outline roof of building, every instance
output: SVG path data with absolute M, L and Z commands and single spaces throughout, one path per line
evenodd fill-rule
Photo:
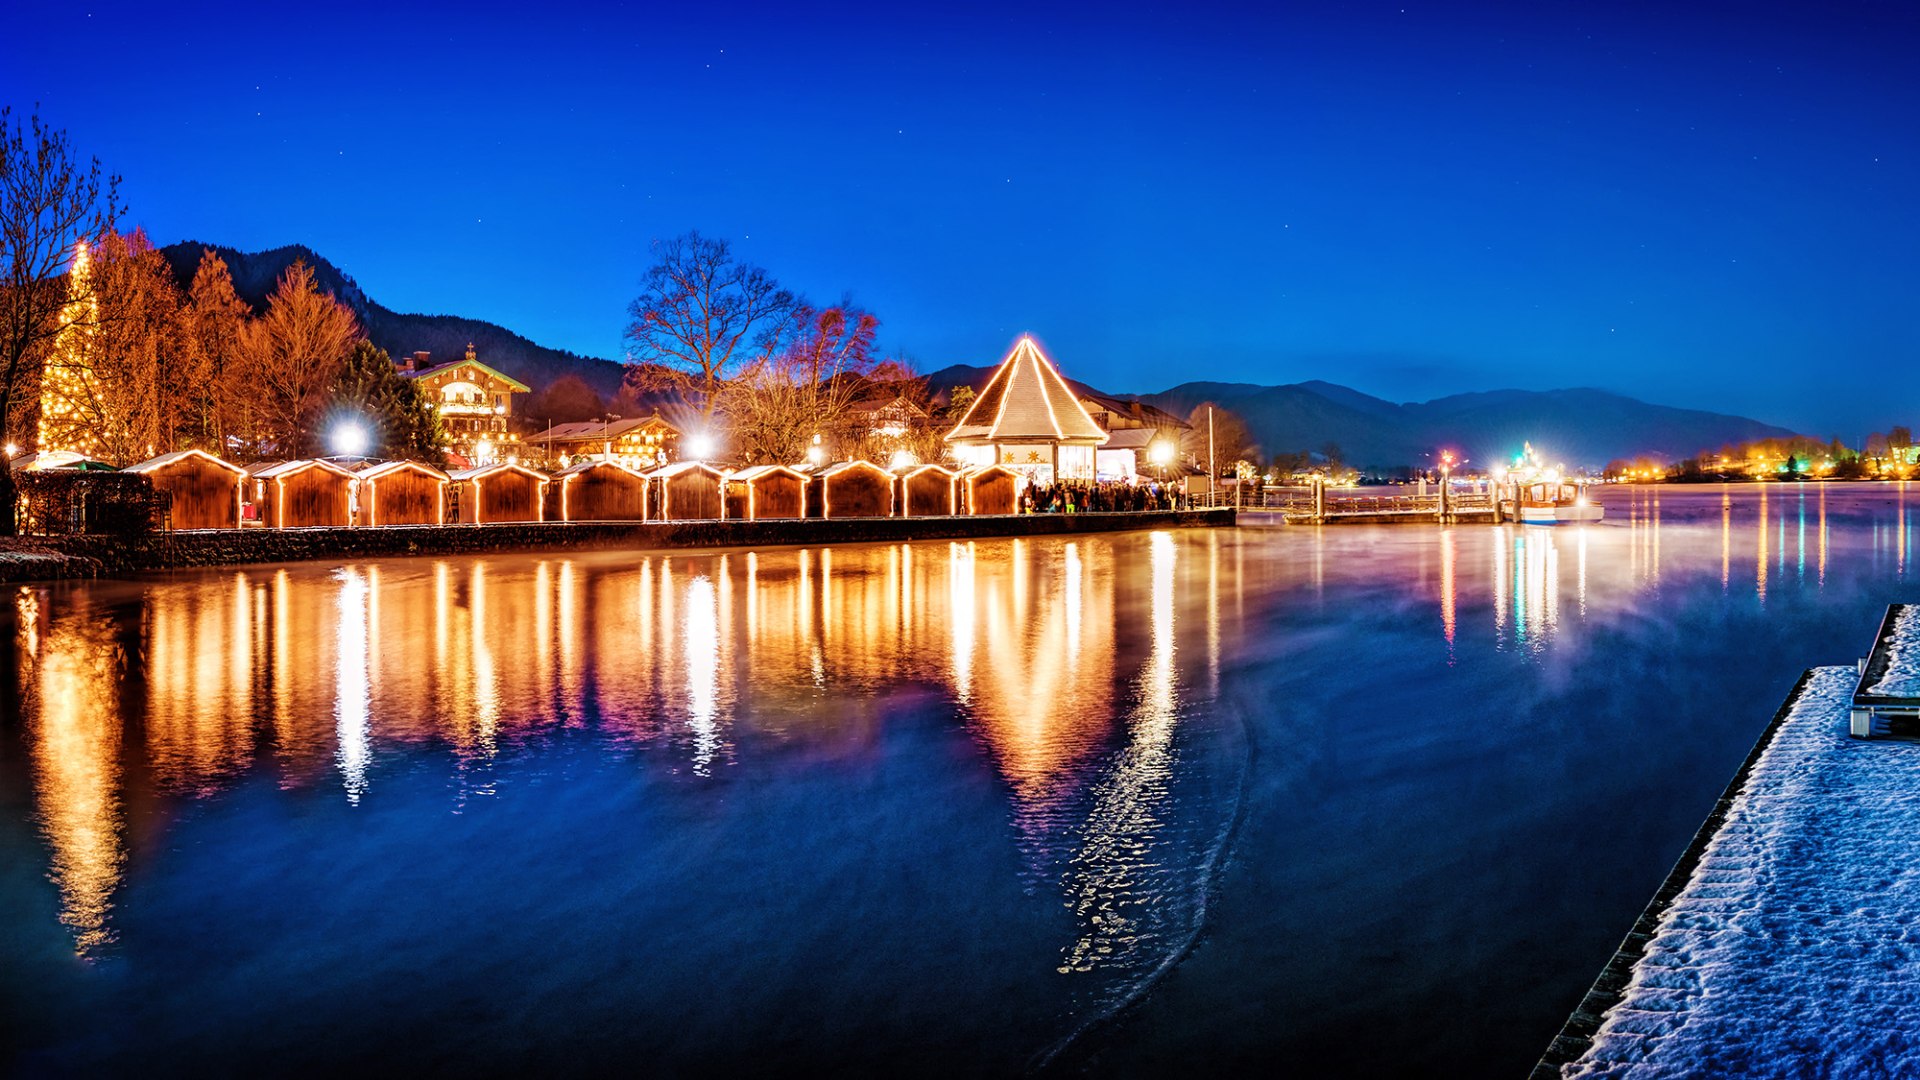
M 1104 412 L 1158 428 L 1190 429 L 1191 425 L 1179 417 L 1158 407 L 1136 399 L 1118 397 L 1101 392 L 1075 381 L 1074 386 L 1084 407 L 1088 403 Z
M 427 368 L 411 371 L 402 370 L 398 373 L 404 378 L 417 379 L 447 371 L 461 366 L 470 365 L 496 378 L 509 384 L 512 389 L 519 392 L 530 392 L 530 387 L 478 360 L 470 352 L 461 359 Z
M 835 462 L 828 464 L 819 469 L 815 475 L 824 476 L 831 476 L 856 469 L 863 469 L 875 471 L 886 475 L 886 470 L 874 462 L 858 459 Z
M 274 463 L 261 467 L 250 467 L 247 471 L 257 478 L 266 479 L 282 477 L 312 468 L 319 468 L 348 478 L 355 475 L 352 471 L 332 461 L 316 458 Z
M 127 467 L 124 471 L 144 473 L 165 467 L 193 457 L 202 458 L 241 475 L 245 475 L 245 469 L 200 449 L 187 449 L 167 453 Z
M 684 460 L 663 465 L 646 474 L 651 477 L 669 478 L 693 470 L 702 470 L 721 476 L 726 475 L 725 471 L 718 467 L 704 461 Z
M 58 469 L 93 471 L 118 471 L 116 467 L 108 463 L 89 458 L 76 452 L 55 450 L 24 453 L 15 457 L 10 462 L 12 470 L 25 469 L 39 471 Z
M 570 478 L 597 468 L 610 467 L 644 480 L 646 474 L 617 460 L 606 458 L 585 458 L 552 475 L 554 479 Z
M 447 474 L 452 481 L 459 482 L 482 478 L 503 472 L 516 472 L 532 476 L 543 482 L 547 482 L 549 478 L 546 474 L 527 466 L 506 462 L 497 462 L 455 471 Z
M 1117 429 L 1109 432 L 1109 440 L 1100 449 L 1107 450 L 1145 449 L 1157 438 L 1162 437 L 1165 433 L 1164 429 L 1152 427 Z
M 891 412 L 903 415 L 923 418 L 928 415 L 927 410 L 918 404 L 909 400 L 902 394 L 897 393 L 890 396 L 880 396 L 852 403 L 848 407 L 849 413 L 872 414 Z
M 1108 436 L 1087 414 L 1072 389 L 1029 337 L 1022 337 L 956 426 L 945 438 L 950 441 L 965 442 L 1031 440 L 1099 446 Z
M 935 462 L 921 462 L 897 467 L 890 470 L 896 475 L 904 478 L 917 475 L 928 470 L 935 470 L 950 478 L 959 474 L 956 470 Z
M 449 480 L 448 474 L 439 468 L 423 462 L 408 460 L 391 460 L 367 465 L 356 471 L 355 475 L 362 479 L 370 479 L 400 471 L 410 470 L 424 472 L 442 481 Z
M 653 424 L 665 427 L 677 435 L 679 430 L 656 413 L 646 417 L 609 422 L 599 421 L 581 422 L 553 425 L 550 430 L 542 430 L 526 437 L 523 441 L 532 444 L 545 444 L 567 441 L 601 441 L 617 438 L 638 428 Z
M 784 474 L 804 480 L 805 474 L 791 467 L 777 464 L 763 464 L 748 467 L 731 473 L 727 479 L 750 482 L 759 480 L 771 475 Z

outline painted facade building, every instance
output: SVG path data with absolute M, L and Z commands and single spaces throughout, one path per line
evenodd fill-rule
M 396 363 L 402 376 L 416 381 L 438 412 L 451 456 L 471 467 L 501 462 L 517 462 L 522 453 L 519 437 L 512 431 L 513 395 L 530 393 L 530 387 L 480 362 L 471 342 L 462 360 L 431 366 L 429 354 L 418 352 Z

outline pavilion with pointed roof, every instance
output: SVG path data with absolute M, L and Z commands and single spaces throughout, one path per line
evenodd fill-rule
M 1095 476 L 1095 451 L 1109 436 L 1089 415 L 1063 377 L 1030 337 L 1022 336 L 953 430 L 944 437 L 958 459 L 967 466 L 1003 465 L 1023 473 L 1029 480 L 1043 483 L 1058 479 L 1092 480 Z

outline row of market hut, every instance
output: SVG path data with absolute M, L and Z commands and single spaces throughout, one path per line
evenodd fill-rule
M 772 464 L 730 471 L 705 462 L 681 461 L 643 472 L 613 460 L 585 460 L 552 475 L 518 464 L 500 463 L 450 473 L 416 461 L 358 462 L 319 458 L 242 467 L 200 450 L 172 452 L 128 468 L 146 476 L 169 503 L 168 522 L 173 529 L 233 528 L 251 522 L 274 528 L 540 522 L 791 519 L 1014 514 L 1020 476 L 1000 464 L 956 471 L 934 463 L 889 470 L 862 460 L 803 470 Z

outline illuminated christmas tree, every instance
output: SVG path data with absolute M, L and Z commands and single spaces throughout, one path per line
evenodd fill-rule
M 91 457 L 101 452 L 97 439 L 82 418 L 98 396 L 91 360 L 91 339 L 98 320 L 98 305 L 89 279 L 90 255 L 85 241 L 76 243 L 69 276 L 69 300 L 61 312 L 59 330 L 43 372 L 37 446 L 42 453 L 69 452 Z

